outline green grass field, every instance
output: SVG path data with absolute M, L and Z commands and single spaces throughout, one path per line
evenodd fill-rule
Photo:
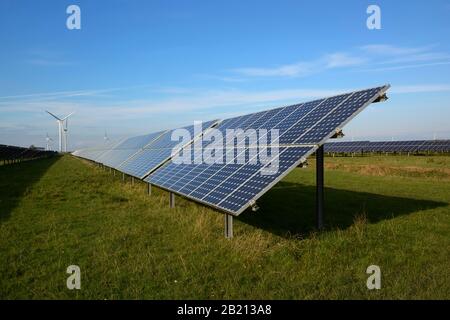
M 228 240 L 223 237 L 223 214 L 178 197 L 175 209 L 168 209 L 168 193 L 154 188 L 152 196 L 148 196 L 143 182 L 132 185 L 89 163 L 70 156 L 0 166 L 0 298 L 7 299 L 83 299 L 368 299 L 450 299 L 450 157 L 422 157 L 390 156 L 384 157 L 326 158 L 325 193 L 326 230 L 317 234 L 314 229 L 315 177 L 313 160 L 308 168 L 296 169 L 259 200 L 259 212 L 246 212 L 234 221 L 234 239 Z M 382 273 L 382 289 L 369 291 L 366 286 L 366 268 L 372 264 L 379 265 Z M 66 285 L 66 267 L 73 264 L 81 267 L 81 290 L 67 290 Z

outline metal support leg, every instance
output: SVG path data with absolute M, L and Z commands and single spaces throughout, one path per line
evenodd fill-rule
M 147 189 L 148 195 L 151 195 L 151 191 L 152 193 L 151 189 L 151 185 L 152 184 L 148 183 L 148 188 Z
M 122 180 L 124 183 L 125 179 L 125 175 L 126 174 L 122 173 Z
M 131 177 L 131 184 L 134 185 L 134 177 Z
M 170 208 L 174 208 L 175 206 L 175 194 L 171 192 L 170 191 L 169 198 L 169 202 Z
M 324 195 L 324 150 L 322 145 L 316 152 L 316 215 L 317 229 L 323 229 L 323 217 Z
M 113 175 L 115 178 L 116 174 L 116 170 L 113 170 Z
M 225 214 L 225 236 L 228 240 L 229 239 L 233 238 L 233 216 L 229 214 Z

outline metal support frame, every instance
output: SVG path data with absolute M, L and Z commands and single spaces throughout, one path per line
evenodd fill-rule
M 169 204 L 170 208 L 174 208 L 175 206 L 175 193 L 171 192 L 170 191 L 169 198 Z
M 324 199 L 324 149 L 323 145 L 317 149 L 316 154 L 316 217 L 317 229 L 323 229 L 324 221 L 323 215 Z
M 233 238 L 233 215 L 229 214 L 225 214 L 224 221 L 225 229 L 225 236 L 228 240 L 229 239 Z
M 122 180 L 124 183 L 125 179 L 125 173 L 122 173 Z
M 150 183 L 148 183 L 148 186 L 147 191 L 148 195 L 151 195 L 152 191 L 151 187 L 152 187 Z
M 131 176 L 131 184 L 134 185 L 134 178 L 135 177 Z

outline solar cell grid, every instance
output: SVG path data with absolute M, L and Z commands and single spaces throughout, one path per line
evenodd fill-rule
M 120 170 L 128 174 L 139 178 L 143 178 L 160 165 L 171 157 L 173 150 L 181 142 L 172 140 L 172 130 L 168 130 L 150 143 L 146 145 L 141 149 L 136 151 L 132 156 L 127 158 L 126 161 L 121 162 Z M 208 121 L 209 122 L 202 123 L 201 132 L 195 132 L 195 129 L 193 125 L 180 128 L 188 131 L 190 135 L 194 140 L 206 130 L 216 123 L 218 120 Z M 195 133 L 198 136 L 194 136 Z
M 337 100 L 342 102 L 336 102 L 334 108 L 314 125 L 307 129 L 304 134 L 299 135 L 295 143 L 300 141 L 303 143 L 319 143 L 337 129 L 340 128 L 360 110 L 372 102 L 371 99 L 377 98 L 377 92 L 379 92 L 381 88 L 378 88 L 369 90 L 357 92 L 349 95 L 345 95 L 345 99 Z
M 240 168 L 237 159 L 241 156 L 243 152 L 248 152 L 248 148 L 239 149 L 234 148 L 226 150 L 226 153 L 233 153 L 232 158 L 227 165 L 208 164 L 204 164 L 187 168 L 183 175 L 191 176 L 195 167 L 196 171 L 195 181 L 189 178 L 189 183 L 185 186 L 179 186 L 178 191 L 195 188 L 190 192 L 198 194 L 205 191 L 210 187 L 219 179 L 226 178 L 229 174 L 234 172 Z M 238 121 L 233 124 L 233 127 L 236 128 L 236 124 L 243 124 L 245 129 L 251 128 L 253 129 L 270 128 L 282 122 L 287 117 L 291 115 L 302 106 L 301 104 L 270 110 L 267 112 L 263 112 L 252 115 L 242 122 Z M 219 125 L 216 129 L 220 130 L 223 135 L 227 135 L 224 129 L 229 129 L 230 126 Z M 168 187 L 176 187 L 173 184 L 177 182 L 171 181 Z M 199 182 L 205 185 L 198 185 Z M 188 185 L 191 183 L 196 185 Z M 166 184 L 170 182 L 165 181 Z M 209 159 L 203 159 L 206 161 Z
M 249 150 L 248 148 L 239 149 L 233 148 L 225 151 L 228 153 L 232 153 L 232 160 L 228 161 L 225 165 L 209 164 L 211 165 L 199 165 L 196 171 L 200 171 L 195 177 L 195 181 L 192 179 L 189 181 L 196 185 L 188 186 L 181 186 L 180 190 L 184 190 L 194 188 L 190 193 L 195 197 L 205 192 L 210 188 L 214 186 L 216 182 L 221 181 L 242 168 L 246 164 L 238 165 L 238 157 Z M 294 105 L 296 106 L 291 106 L 281 109 L 277 109 L 271 112 L 264 112 L 261 116 L 255 117 L 257 120 L 248 122 L 247 129 L 251 125 L 252 128 L 259 129 L 276 117 L 276 115 L 283 113 L 283 111 L 287 110 L 283 115 L 283 117 L 276 120 L 278 124 L 283 121 L 283 119 L 293 113 L 300 105 Z M 189 168 L 185 175 L 190 175 L 193 169 L 194 168 Z M 221 130 L 220 124 L 217 129 Z M 198 185 L 199 181 L 202 184 Z
M 144 180 L 148 182 L 208 204 L 234 214 L 239 214 L 254 198 L 259 196 L 265 183 L 269 185 L 279 180 L 294 163 L 302 161 L 304 156 L 311 153 L 317 148 L 317 144 L 331 135 L 337 126 L 345 124 L 349 119 L 374 100 L 387 89 L 387 86 L 373 89 L 351 93 L 298 105 L 290 106 L 281 109 L 266 113 L 257 120 L 253 121 L 254 129 L 262 128 L 266 129 L 284 127 L 280 131 L 280 143 L 295 143 L 309 145 L 304 147 L 295 148 L 282 146 L 279 157 L 282 158 L 279 173 L 269 177 L 259 178 L 262 165 L 250 163 L 237 164 L 237 157 L 243 150 L 230 149 L 226 152 L 233 152 L 233 160 L 223 164 L 202 164 L 181 165 L 170 162 L 149 176 Z M 252 193 L 246 183 L 254 183 L 258 186 Z M 333 125 L 327 125 L 330 121 Z
M 262 192 L 268 186 L 276 180 L 281 179 L 282 175 L 261 175 L 262 165 L 248 165 L 241 168 L 224 182 L 218 185 L 204 196 L 201 200 L 212 203 L 218 202 L 218 206 L 224 209 L 233 211 L 237 214 L 241 213 L 249 203 L 249 201 Z M 287 170 L 294 166 L 295 167 L 308 152 L 312 152 L 313 148 L 303 147 L 283 147 L 280 149 L 279 162 L 279 166 L 278 170 L 283 173 L 287 173 Z

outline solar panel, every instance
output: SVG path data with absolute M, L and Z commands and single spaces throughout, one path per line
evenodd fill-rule
M 165 189 L 180 193 L 199 202 L 202 202 L 213 206 L 221 210 L 237 212 L 241 208 L 252 198 L 256 196 L 259 192 L 276 180 L 281 178 L 285 175 L 260 175 L 262 167 L 268 167 L 259 162 L 254 164 L 247 162 L 243 164 L 230 163 L 222 165 L 218 164 L 208 165 L 204 164 L 194 165 L 179 165 L 171 163 L 156 171 L 151 177 L 150 183 L 160 186 L 166 186 Z M 297 166 L 312 148 L 308 147 L 281 147 L 279 153 L 279 171 L 287 174 L 288 170 Z M 234 152 L 243 152 L 243 150 L 234 150 Z
M 106 152 L 95 160 L 109 167 L 118 168 L 122 163 L 135 154 L 141 149 L 158 138 L 166 132 L 164 131 L 158 132 L 140 136 L 128 138 L 119 143 L 113 148 Z
M 48 157 L 53 156 L 57 152 L 40 149 L 34 149 L 15 146 L 4 145 L 0 145 L 0 161 L 6 163 L 19 161 L 36 159 L 44 157 Z
M 170 158 L 172 153 L 176 151 L 172 149 L 179 144 L 179 141 L 173 141 L 171 135 L 172 131 L 167 131 L 140 150 L 127 160 L 122 163 L 118 168 L 121 171 L 125 173 L 139 178 L 143 178 L 155 169 L 162 163 Z M 197 133 L 197 136 L 194 136 L 196 133 L 193 125 L 182 128 L 187 130 L 192 138 L 195 139 L 218 121 L 216 120 L 203 123 L 202 124 L 201 132 Z M 179 149 L 182 149 L 182 145 Z
M 324 147 L 324 152 L 329 153 L 352 153 L 366 151 L 369 146 L 370 142 L 368 141 L 349 141 L 347 142 L 330 142 L 325 144 Z
M 440 153 L 445 152 L 449 152 L 450 150 L 449 144 L 450 140 L 413 140 L 409 141 L 387 141 L 373 142 L 365 141 L 343 142 L 331 142 L 325 144 L 325 152 L 330 153 L 338 153 L 361 152 L 361 151 L 368 152 L 398 153 L 430 152 L 436 152 Z
M 145 181 L 232 214 L 238 215 L 242 212 L 266 191 L 311 154 L 321 145 L 368 105 L 383 95 L 390 86 L 384 86 L 371 89 L 359 91 L 301 104 L 294 105 L 231 119 L 225 120 L 216 127 L 225 135 L 225 129 L 234 128 L 268 129 L 278 129 L 280 148 L 277 157 L 273 156 L 267 164 L 252 161 L 255 157 L 259 158 L 266 149 L 257 148 L 256 154 L 252 153 L 254 146 L 248 145 L 243 148 L 230 148 L 225 150 L 231 159 L 222 164 L 218 163 L 208 164 L 204 162 L 197 164 L 177 164 L 171 161 L 147 177 Z M 278 169 L 276 174 L 270 175 L 261 175 L 262 171 L 266 169 L 278 159 Z M 245 158 L 245 163 L 239 163 L 238 157 L 242 154 L 254 154 Z M 258 136 L 258 142 L 262 141 L 263 136 Z
M 94 147 L 90 147 L 82 149 L 75 150 L 72 154 L 78 157 L 86 159 L 93 161 L 95 161 L 103 154 L 110 151 L 111 149 L 119 143 L 123 141 L 124 140 L 120 140 L 118 141 L 109 141 L 103 145 L 99 145 Z
M 449 150 L 449 141 L 441 140 L 434 140 L 431 145 L 430 148 L 432 152 L 448 152 Z

